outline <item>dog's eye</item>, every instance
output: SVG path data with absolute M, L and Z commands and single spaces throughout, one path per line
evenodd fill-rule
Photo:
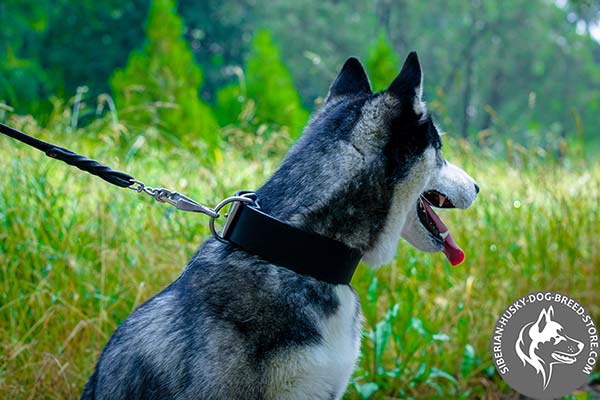
M 556 336 L 552 339 L 554 339 L 554 344 L 557 344 L 563 340 L 565 339 L 560 336 Z

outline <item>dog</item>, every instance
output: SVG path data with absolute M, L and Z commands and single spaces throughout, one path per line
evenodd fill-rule
M 554 310 L 551 305 L 548 309 L 542 309 L 537 320 L 526 324 L 520 331 L 515 347 L 516 352 L 525 367 L 528 364 L 536 370 L 536 374 L 540 373 L 542 377 L 544 391 L 549 384 L 551 379 L 554 365 L 559 364 L 572 364 L 576 362 L 576 357 L 582 352 L 584 345 L 582 342 L 566 335 L 564 327 L 554 319 Z
M 93 374 L 84 388 L 83 399 L 312 399 L 339 399 L 345 391 L 359 355 L 362 316 L 357 294 L 350 285 L 327 283 L 268 262 L 233 245 L 210 238 L 194 254 L 180 277 L 161 292 L 141 305 L 115 331 L 102 353 Z M 433 208 L 467 208 L 475 199 L 480 188 L 466 172 L 443 159 L 441 138 L 422 98 L 423 83 L 421 67 L 416 53 L 412 52 L 387 90 L 373 94 L 365 69 L 356 58 L 349 58 L 332 84 L 322 106 L 312 116 L 302 135 L 274 174 L 256 193 L 264 212 L 297 228 L 338 241 L 353 249 L 359 249 L 367 265 L 378 266 L 393 260 L 401 236 L 416 248 L 429 252 L 443 251 L 453 265 L 461 262 L 464 255 Z

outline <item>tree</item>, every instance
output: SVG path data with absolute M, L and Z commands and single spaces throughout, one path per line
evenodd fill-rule
M 61 84 L 39 64 L 39 42 L 47 27 L 46 5 L 44 1 L 29 3 L 16 0 L 5 0 L 0 3 L 0 25 L 2 29 L 0 36 L 0 102 L 5 102 L 12 107 L 18 113 L 35 113 L 40 114 L 42 110 L 48 111 L 49 105 L 43 101 Z
M 130 55 L 126 68 L 115 72 L 111 80 L 111 86 L 117 106 L 126 122 L 147 126 L 151 124 L 157 126 L 164 134 L 188 141 L 200 137 L 212 149 L 219 143 L 218 126 L 210 108 L 198 98 L 198 91 L 202 82 L 202 72 L 199 66 L 195 64 L 192 52 L 182 36 L 183 30 L 182 19 L 176 14 L 174 0 L 153 0 L 146 25 L 146 41 L 143 49 L 135 51 Z
M 52 81 L 46 73 L 35 59 L 21 59 L 16 57 L 10 48 L 8 50 L 4 59 L 0 59 L 0 102 L 5 102 L 10 106 L 18 113 L 39 113 L 43 110 L 47 109 L 47 105 L 43 101 L 54 89 Z
M 201 66 L 205 74 L 205 83 L 202 88 L 202 96 L 211 102 L 214 98 L 218 89 L 235 81 L 235 76 L 230 73 L 232 66 L 241 67 L 248 55 L 253 34 L 256 30 L 256 9 L 267 5 L 257 4 L 257 0 L 179 0 L 178 13 L 183 17 L 185 24 L 185 36 L 190 44 L 197 61 Z
M 54 71 L 56 76 L 64 83 L 64 95 L 68 97 L 73 96 L 79 86 L 88 86 L 90 96 L 109 91 L 109 78 L 116 68 L 124 68 L 131 50 L 141 46 L 144 40 L 144 20 L 147 18 L 150 0 L 122 0 L 80 1 L 75 4 L 70 0 L 40 0 L 52 4 L 46 6 L 48 10 L 48 26 L 39 44 L 40 49 L 36 54 L 45 70 Z
M 273 42 L 270 34 L 263 29 L 256 32 L 253 40 L 250 54 L 246 66 L 245 81 L 245 91 L 243 82 L 223 88 L 217 95 L 217 114 L 223 122 L 234 123 L 233 117 L 238 116 L 243 103 L 247 100 L 252 100 L 255 105 L 254 115 L 256 124 L 264 123 L 287 127 L 292 137 L 298 137 L 308 119 L 308 112 L 302 107 L 299 94 L 295 87 L 290 73 L 282 62 L 279 49 Z
M 397 54 L 392 47 L 387 38 L 385 33 L 381 32 L 375 42 L 371 45 L 366 62 L 366 68 L 374 91 L 380 91 L 386 89 L 395 77 L 400 72 L 400 62 Z
M 238 125 L 240 122 L 242 112 L 245 106 L 248 106 L 247 91 L 243 81 L 244 77 L 240 76 L 240 82 L 227 85 L 218 90 L 216 96 L 215 113 L 218 123 L 222 126 L 234 124 Z M 243 121 L 251 124 L 252 126 L 252 121 Z
M 308 0 L 257 0 L 257 19 L 273 36 L 281 46 L 281 54 L 293 77 L 305 106 L 313 108 L 315 99 L 326 95 L 329 86 L 344 62 L 350 56 L 363 57 L 367 48 L 379 31 L 375 17 L 374 2 L 370 0 L 336 1 Z

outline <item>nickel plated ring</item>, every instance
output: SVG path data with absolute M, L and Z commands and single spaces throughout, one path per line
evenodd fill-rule
M 215 206 L 213 210 L 217 213 L 216 217 L 211 216 L 209 222 L 209 227 L 212 234 L 216 239 L 222 242 L 228 242 L 216 231 L 215 224 L 215 220 L 220 216 L 219 212 L 222 208 L 231 203 L 238 202 L 251 204 L 249 203 L 255 203 L 255 201 L 245 195 L 240 196 L 233 196 L 225 199 Z

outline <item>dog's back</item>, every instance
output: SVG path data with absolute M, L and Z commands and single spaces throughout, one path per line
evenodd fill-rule
M 81 400 L 92 400 L 96 398 L 95 396 L 96 376 L 96 371 L 94 371 L 94 372 L 90 377 L 84 388 L 81 398 Z

